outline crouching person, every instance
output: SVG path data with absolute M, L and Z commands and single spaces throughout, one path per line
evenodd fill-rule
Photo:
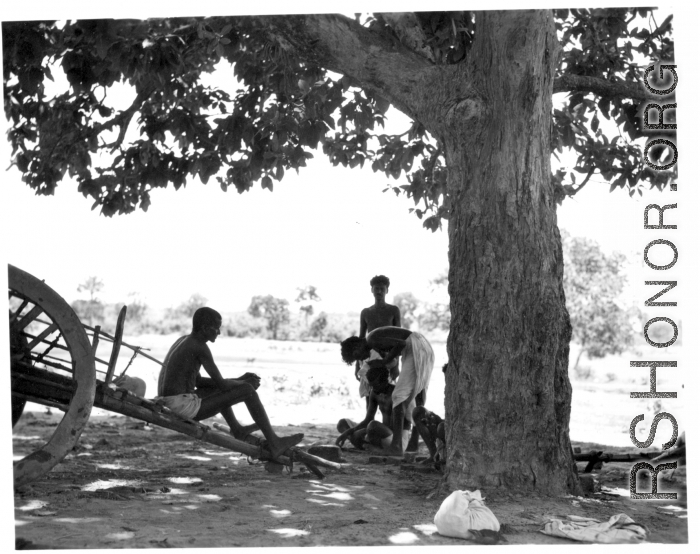
M 444 451 L 445 437 L 444 421 L 441 417 L 422 406 L 419 406 L 414 409 L 412 414 L 414 423 L 416 426 L 421 437 L 425 443 L 429 451 L 429 458 L 422 463 L 430 465 L 445 464 L 445 455 Z
M 370 388 L 365 419 L 355 425 L 351 420 L 344 418 L 338 424 L 338 430 L 341 434 L 336 441 L 337 446 L 342 446 L 347 439 L 358 449 L 364 449 L 365 443 L 380 449 L 387 449 L 392 444 L 393 436 L 392 424 L 393 410 L 392 394 L 395 387 L 389 383 L 389 370 L 385 367 L 375 367 L 368 370 L 366 376 Z M 410 420 L 406 418 L 403 423 L 403 428 L 401 432 L 401 445 L 405 449 L 410 438 L 411 424 Z M 382 415 L 382 422 L 374 420 L 378 408 Z
M 280 437 L 273 431 L 265 409 L 256 391 L 260 384 L 260 378 L 255 374 L 247 373 L 236 379 L 224 379 L 214 361 L 207 342 L 214 342 L 219 334 L 222 321 L 220 314 L 211 308 L 202 307 L 193 314 L 192 333 L 177 340 L 167 354 L 159 375 L 157 400 L 182 417 L 199 421 L 221 414 L 229 425 L 232 435 L 239 440 L 245 440 L 250 433 L 259 429 L 264 435 L 274 459 L 303 440 L 303 434 Z M 244 402 L 255 424 L 243 427 L 236 419 L 231 406 Z M 205 369 L 210 378 L 200 376 L 201 366 Z

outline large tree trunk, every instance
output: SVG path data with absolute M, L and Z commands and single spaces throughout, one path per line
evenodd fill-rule
M 550 174 L 550 137 L 553 79 L 560 49 L 550 11 L 477 12 L 475 41 L 466 61 L 455 65 L 438 64 L 385 34 L 375 33 L 342 16 L 304 16 L 260 19 L 270 37 L 283 47 L 314 62 L 347 75 L 364 88 L 375 92 L 424 125 L 444 146 L 452 213 L 449 224 L 449 287 L 452 318 L 448 346 L 450 362 L 446 377 L 447 481 L 451 488 L 506 488 L 550 494 L 578 491 L 568 432 L 571 392 L 567 371 L 571 330 L 563 293 L 563 262 Z
M 563 259 L 550 178 L 550 139 L 552 83 L 559 50 L 551 12 L 542 11 L 523 12 L 487 12 L 478 14 L 476 41 L 461 75 L 480 96 L 460 103 L 446 114 L 444 139 L 453 207 L 449 227 L 449 286 L 452 320 L 447 347 L 450 361 L 446 376 L 447 483 L 452 488 L 504 488 L 548 494 L 560 494 L 578 489 L 569 437 L 571 387 L 567 371 L 571 331 L 563 290 Z

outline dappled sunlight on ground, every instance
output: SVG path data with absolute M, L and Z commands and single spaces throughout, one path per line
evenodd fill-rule
M 18 510 L 26 511 L 37 510 L 46 507 L 48 504 L 48 502 L 37 500 L 31 500 L 26 504 L 22 506 L 17 507 Z
M 413 528 L 427 536 L 437 533 L 437 526 L 433 524 L 419 524 L 417 525 L 413 525 Z
M 311 534 L 307 531 L 298 529 L 293 529 L 268 529 L 269 532 L 275 533 L 280 535 L 285 538 L 290 538 L 307 535 Z
M 117 470 L 134 470 L 134 468 L 130 466 L 122 466 L 121 464 L 117 463 L 109 463 L 103 464 L 105 463 L 101 464 L 95 464 L 98 468 L 102 469 Z
M 350 493 L 350 489 L 329 483 L 328 484 L 324 484 L 318 481 L 309 481 L 309 483 L 316 488 L 304 491 L 317 496 L 313 498 L 307 498 L 307 501 L 323 505 L 324 506 L 344 506 L 344 504 L 333 502 L 326 502 L 320 498 L 326 499 L 344 501 L 349 501 L 354 500 L 353 496 Z
M 173 483 L 178 484 L 190 484 L 201 483 L 203 479 L 196 477 L 171 477 L 167 479 L 167 480 Z
M 658 510 L 662 511 L 662 513 L 666 513 L 682 519 L 687 519 L 688 515 L 688 509 L 681 506 L 671 505 L 665 506 L 657 506 Z
M 630 497 L 630 492 L 628 488 L 610 487 L 603 486 L 600 491 L 614 495 L 622 496 L 626 497 Z
M 275 505 L 266 504 L 261 506 L 263 508 L 268 509 L 271 515 L 276 518 L 283 518 L 292 515 L 292 511 L 285 509 L 279 509 L 279 507 Z
M 211 461 L 211 458 L 204 457 L 200 456 L 194 456 L 182 454 L 178 454 L 177 456 L 182 458 L 199 461 Z
M 389 537 L 389 541 L 393 544 L 401 545 L 405 545 L 412 544 L 419 540 L 419 537 L 413 533 L 409 531 L 402 531 L 398 533 Z
M 334 493 L 323 494 L 316 491 L 307 491 L 318 496 L 335 500 L 346 501 L 353 500 L 353 498 L 350 494 L 346 493 L 342 493 L 338 492 Z
M 292 514 L 292 512 L 288 510 L 270 510 L 270 513 L 275 517 L 281 518 L 286 517 Z
M 346 505 L 340 503 L 326 502 L 322 500 L 314 498 L 307 498 L 306 500 L 309 502 L 315 503 L 324 506 L 337 506 L 342 507 Z
M 142 481 L 136 480 L 129 480 L 111 479 L 109 480 L 99 480 L 89 484 L 82 487 L 81 490 L 87 492 L 92 492 L 111 488 L 115 487 L 122 486 L 134 487 L 142 485 Z
M 63 518 L 54 518 L 53 521 L 61 523 L 84 524 L 91 523 L 100 521 L 104 518 L 89 517 L 81 518 L 75 518 L 65 517 Z

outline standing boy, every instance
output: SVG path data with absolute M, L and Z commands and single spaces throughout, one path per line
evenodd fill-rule
M 388 293 L 390 282 L 389 278 L 383 275 L 377 275 L 370 280 L 371 291 L 375 299 L 374 304 L 362 310 L 360 316 L 360 338 L 365 338 L 368 333 L 379 327 L 392 326 L 401 327 L 401 316 L 399 308 L 386 302 L 386 297 Z M 369 387 L 365 376 L 369 367 L 369 360 L 379 355 L 371 352 L 366 360 L 361 360 L 356 363 L 355 372 L 356 376 L 360 381 L 360 397 L 369 396 Z M 394 360 L 388 367 L 392 379 L 397 380 L 399 373 L 398 360 Z

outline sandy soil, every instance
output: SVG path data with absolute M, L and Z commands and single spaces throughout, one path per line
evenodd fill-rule
M 326 479 L 320 480 L 296 464 L 292 472 L 276 472 L 262 463 L 248 463 L 247 458 L 126 417 L 92 416 L 74 452 L 39 481 L 15 492 L 16 548 L 112 548 L 402 545 L 464 544 L 468 542 L 438 535 L 432 520 L 447 493 L 439 489 L 441 473 L 413 464 L 393 465 L 370 463 L 370 453 L 345 450 L 342 455 L 352 466 L 343 472 L 326 469 Z M 485 492 L 486 502 L 501 523 L 501 543 L 574 544 L 567 540 L 548 536 L 538 532 L 548 519 L 577 515 L 605 520 L 622 511 L 648 528 L 648 541 L 660 543 L 685 543 L 688 537 L 684 466 L 673 472 L 672 481 L 661 479 L 659 490 L 680 492 L 678 501 L 633 501 L 620 495 L 627 487 L 629 464 L 608 464 L 593 474 L 598 486 L 608 490 L 577 498 L 538 498 Z M 37 449 L 53 432 L 61 414 L 26 413 L 12 432 L 15 459 Z M 333 425 L 313 423 L 276 428 L 280 433 L 305 432 L 305 444 L 331 444 L 337 435 Z M 585 452 L 595 445 L 578 443 Z M 600 447 L 621 452 L 623 448 Z

